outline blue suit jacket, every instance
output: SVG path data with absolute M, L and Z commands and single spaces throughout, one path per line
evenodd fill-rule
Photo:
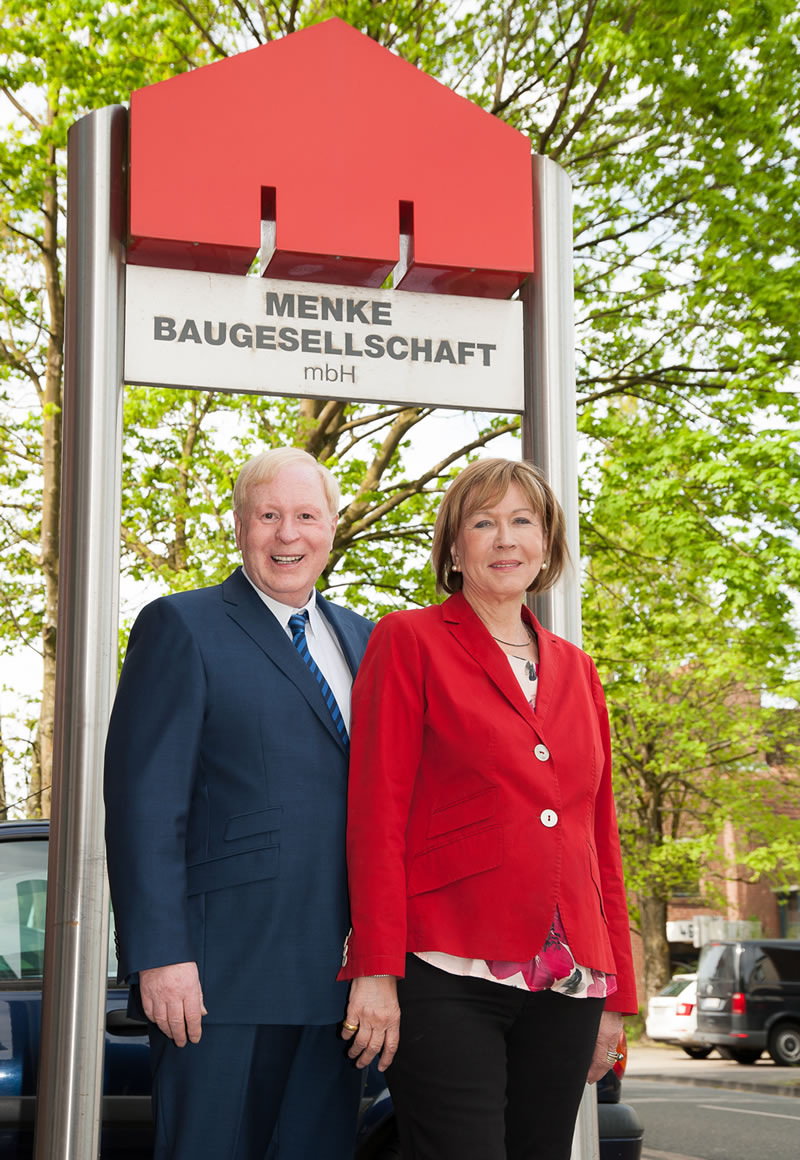
M 347 985 L 335 981 L 349 924 L 345 858 L 347 757 L 315 679 L 278 623 L 239 569 L 219 586 L 160 598 L 144 609 L 133 626 L 109 728 L 105 775 L 108 865 L 117 926 L 121 977 L 129 978 L 144 968 L 186 961 L 197 961 L 209 1020 L 221 1023 L 333 1023 L 342 1017 Z M 354 675 L 373 627 L 366 619 L 316 596 L 335 632 Z

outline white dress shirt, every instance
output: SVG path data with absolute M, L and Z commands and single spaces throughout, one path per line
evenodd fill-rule
M 296 613 L 308 612 L 306 635 L 308 650 L 333 691 L 346 728 L 349 735 L 351 716 L 351 694 L 353 678 L 338 639 L 332 627 L 317 605 L 316 598 L 316 589 L 312 589 L 309 599 L 305 605 L 299 608 L 277 601 L 256 586 L 243 568 L 243 573 L 262 601 L 279 622 L 291 642 L 293 636 L 288 624 L 290 617 Z

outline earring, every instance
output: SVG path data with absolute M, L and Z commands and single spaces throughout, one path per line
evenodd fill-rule
M 542 571 L 546 570 L 548 566 L 548 562 L 547 560 L 543 560 L 541 567 L 541 571 Z

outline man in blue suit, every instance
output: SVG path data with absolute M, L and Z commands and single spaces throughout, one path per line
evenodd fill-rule
M 132 998 L 150 1022 L 157 1160 L 266 1160 L 351 1160 L 361 1076 L 348 1060 L 338 1033 L 348 986 L 335 981 L 349 924 L 345 858 L 346 791 L 350 688 L 372 627 L 367 620 L 324 599 L 314 588 L 331 552 L 340 494 L 334 476 L 302 450 L 284 447 L 253 458 L 243 468 L 234 487 L 234 528 L 244 564 L 218 586 L 160 598 L 142 610 L 132 630 L 109 728 L 105 775 L 108 865 L 118 934 L 120 975 L 132 983 Z

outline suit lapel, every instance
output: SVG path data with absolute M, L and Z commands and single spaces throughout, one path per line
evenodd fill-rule
M 539 678 L 537 686 L 535 721 L 544 727 L 549 711 L 553 703 L 563 657 L 563 642 L 559 637 L 543 628 L 527 607 L 523 607 L 523 617 L 536 634 L 539 652 Z
M 279 623 L 239 568 L 221 586 L 228 616 L 256 643 L 288 680 L 292 682 L 305 698 L 311 708 L 341 749 L 343 742 L 334 725 L 315 677 L 303 661 Z
M 316 597 L 317 606 L 331 627 L 340 644 L 352 676 L 355 677 L 365 649 L 365 638 L 359 637 L 352 620 L 342 614 L 342 609 L 327 601 L 318 591 Z
M 527 722 L 533 726 L 531 709 L 504 654 L 496 645 L 487 629 L 461 593 L 455 593 L 442 606 L 442 613 L 448 629 L 459 644 L 473 657 L 512 706 Z
M 442 615 L 447 627 L 453 636 L 481 666 L 498 689 L 511 705 L 537 733 L 543 726 L 553 697 L 560 660 L 560 643 L 558 638 L 544 629 L 525 606 L 522 610 L 522 616 L 536 633 L 539 647 L 540 665 L 535 714 L 534 714 L 504 653 L 497 646 L 488 631 L 463 595 L 457 592 L 442 605 Z

